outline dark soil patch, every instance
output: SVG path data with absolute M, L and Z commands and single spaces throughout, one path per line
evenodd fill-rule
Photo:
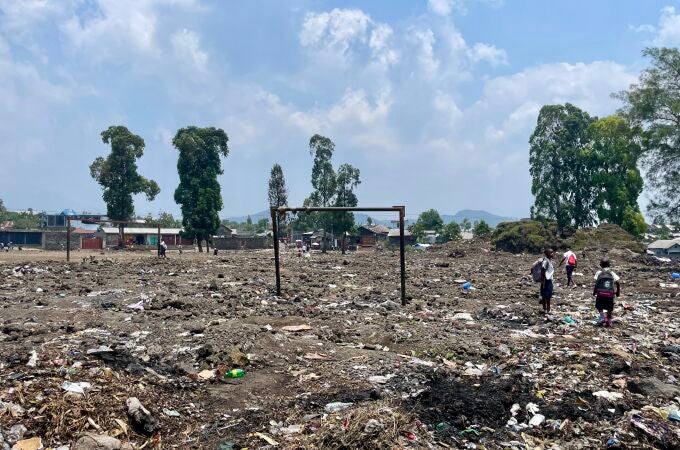
M 460 380 L 442 377 L 437 377 L 430 382 L 427 390 L 414 399 L 407 401 L 406 408 L 414 412 L 425 423 L 433 428 L 442 423 L 458 431 L 474 426 L 482 427 L 499 428 L 504 426 L 511 415 L 510 410 L 514 403 L 524 405 L 532 401 L 536 401 L 532 393 L 532 388 L 530 384 L 511 379 L 493 379 L 481 380 L 480 386 L 475 387 L 472 380 Z M 517 417 L 520 422 L 524 420 L 524 411 L 520 410 Z

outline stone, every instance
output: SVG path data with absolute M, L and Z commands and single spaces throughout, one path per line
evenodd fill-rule
M 229 360 L 232 365 L 238 367 L 245 367 L 249 365 L 250 361 L 246 354 L 240 351 L 235 349 L 229 353 Z
M 105 435 L 100 435 L 93 433 L 83 433 L 78 438 L 71 450 L 131 450 L 134 448 L 128 443 L 122 443 L 119 439 Z
M 127 399 L 126 404 L 128 408 L 128 416 L 133 427 L 139 433 L 147 435 L 151 435 L 158 429 L 158 422 L 152 415 L 149 410 L 146 409 L 136 397 L 131 397 Z
M 671 384 L 665 383 L 656 378 L 650 377 L 648 378 L 644 378 L 638 381 L 630 380 L 628 383 L 628 387 L 629 391 L 647 396 L 669 398 L 677 396 L 680 396 L 680 387 Z

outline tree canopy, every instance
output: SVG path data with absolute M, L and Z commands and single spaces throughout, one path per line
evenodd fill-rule
M 311 194 L 304 202 L 304 206 L 317 207 L 341 206 L 352 207 L 357 206 L 358 200 L 354 190 L 360 183 L 360 170 L 349 164 L 342 164 L 337 171 L 333 168 L 332 157 L 336 146 L 329 138 L 316 134 L 309 141 L 310 154 L 314 157 L 311 180 L 313 190 Z M 343 233 L 352 229 L 355 224 L 353 213 L 349 212 L 338 213 L 334 212 L 328 212 L 311 215 L 299 214 L 293 225 L 297 228 L 308 229 L 319 228 L 336 233 Z
M 420 240 L 423 236 L 426 230 L 430 230 L 438 232 L 442 230 L 444 223 L 438 211 L 434 209 L 430 209 L 421 213 L 416 222 L 412 224 L 409 228 L 412 234 L 416 236 Z
M 175 201 L 180 205 L 182 213 L 182 221 L 185 236 L 194 237 L 199 240 L 199 251 L 203 251 L 200 242 L 203 238 L 208 242 L 211 236 L 216 232 L 220 225 L 219 212 L 223 207 L 220 185 L 216 176 L 223 174 L 220 157 L 227 157 L 229 153 L 228 142 L 228 137 L 224 130 L 212 127 L 206 128 L 191 126 L 178 130 L 173 140 L 173 145 L 180 151 L 177 166 L 180 182 L 174 194 Z
M 280 207 L 281 206 L 286 206 L 288 202 L 287 197 L 288 193 L 287 192 L 286 184 L 282 168 L 279 164 L 274 164 L 271 170 L 268 185 L 268 201 L 270 206 Z M 277 224 L 281 224 L 283 215 L 277 215 Z
M 644 155 L 643 161 L 648 184 L 654 194 L 648 207 L 651 214 L 664 216 L 671 222 L 680 222 L 680 146 L 680 51 L 676 48 L 648 48 L 643 51 L 643 55 L 651 59 L 652 65 L 643 71 L 637 84 L 632 85 L 628 90 L 617 95 L 625 104 L 619 113 L 641 129 L 641 144 Z
M 643 187 L 643 181 L 637 166 L 642 151 L 638 139 L 638 129 L 629 125 L 623 118 L 615 116 L 598 119 L 568 103 L 564 105 L 546 105 L 540 111 L 536 127 L 530 139 L 530 173 L 532 177 L 532 189 L 535 199 L 531 212 L 533 218 L 555 220 L 559 233 L 567 226 L 579 227 L 590 226 L 598 222 L 604 222 L 623 225 L 624 213 L 628 210 L 628 225 L 633 228 L 632 222 L 644 221 L 639 211 L 638 199 Z M 630 220 L 637 213 L 635 220 Z
M 107 214 L 110 219 L 129 220 L 134 216 L 133 194 L 144 193 L 149 201 L 153 201 L 161 190 L 155 181 L 146 179 L 138 173 L 136 161 L 143 155 L 145 144 L 141 137 L 132 133 L 125 126 L 112 126 L 101 133 L 102 141 L 111 145 L 111 152 L 106 158 L 100 157 L 96 158 L 90 166 L 90 174 L 101 186 L 103 190 L 103 199 L 107 206 Z
M 473 230 L 473 235 L 476 237 L 485 237 L 490 235 L 492 231 L 491 227 L 488 225 L 486 221 L 482 220 L 478 221 L 480 222 L 475 223 Z
M 453 221 L 443 226 L 442 233 L 448 240 L 458 240 L 462 239 L 462 234 L 460 225 L 457 222 Z

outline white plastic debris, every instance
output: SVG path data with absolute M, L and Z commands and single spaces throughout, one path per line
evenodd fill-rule
M 593 393 L 593 396 L 601 398 L 604 398 L 610 401 L 615 401 L 619 399 L 623 398 L 623 394 L 618 392 L 613 392 L 607 391 L 601 390 L 603 391 L 598 391 Z
M 36 367 L 38 359 L 37 351 L 33 350 L 31 352 L 31 355 L 27 364 L 28 367 Z
M 89 389 L 93 386 L 88 382 L 76 382 L 64 381 L 61 386 L 62 389 L 71 392 L 79 394 L 84 394 L 86 389 Z
M 545 416 L 541 414 L 536 414 L 530 419 L 529 424 L 530 426 L 537 427 L 541 425 L 545 420 Z

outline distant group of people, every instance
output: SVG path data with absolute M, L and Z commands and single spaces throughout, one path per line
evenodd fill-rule
M 13 249 L 13 245 L 11 241 L 6 244 L 2 242 L 0 242 L 0 251 L 3 251 L 8 252 Z
M 594 276 L 593 296 L 595 297 L 595 307 L 599 313 L 599 317 L 596 323 L 597 326 L 612 327 L 614 299 L 620 296 L 620 277 L 611 269 L 611 262 L 607 259 L 601 259 L 600 268 Z M 551 301 L 554 291 L 554 286 L 553 282 L 555 271 L 553 263 L 554 251 L 549 248 L 544 251 L 544 257 L 535 263 L 531 270 L 535 281 L 540 281 L 540 302 L 544 314 L 551 314 Z M 567 287 L 576 286 L 573 280 L 574 271 L 578 263 L 576 254 L 568 248 L 557 267 L 561 267 L 566 262 L 565 268 L 567 280 Z

